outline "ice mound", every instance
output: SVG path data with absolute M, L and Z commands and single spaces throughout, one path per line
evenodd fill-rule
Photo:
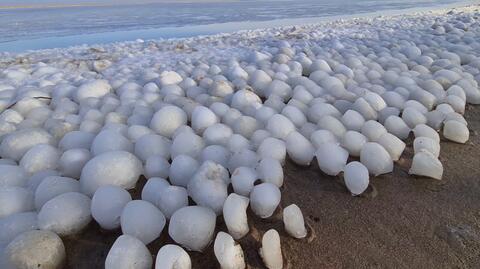
M 82 170 L 80 181 L 82 192 L 90 196 L 92 196 L 99 187 L 107 185 L 113 185 L 128 189 L 135 187 L 136 182 L 141 174 L 143 169 L 141 161 L 132 154 L 124 151 L 110 151 L 97 156 L 88 161 Z
M 209 244 L 213 237 L 216 221 L 216 213 L 209 208 L 198 206 L 189 206 L 180 209 L 173 214 L 170 220 L 168 233 L 174 241 L 192 251 L 202 251 Z
M 108 230 L 112 230 L 120 227 L 120 218 L 123 210 L 126 204 L 130 202 L 132 199 L 129 193 L 125 190 L 117 186 L 113 186 L 107 185 L 108 186 L 103 186 L 97 189 L 93 196 L 91 203 L 91 213 L 94 220 L 104 229 Z
M 151 254 L 143 242 L 132 236 L 128 235 L 122 235 L 118 237 L 109 251 L 105 263 L 105 269 L 125 269 L 129 268 L 148 269 L 152 267 L 153 262 Z
M 242 248 L 239 244 L 235 242 L 233 238 L 228 234 L 223 232 L 219 232 L 216 237 L 214 245 L 214 252 L 217 259 L 222 269 L 244 269 L 246 265 L 245 266 L 245 262 Z
M 283 209 L 283 220 L 285 228 L 289 235 L 293 236 L 295 238 L 303 238 L 307 235 L 307 231 L 305 228 L 304 220 L 303 215 L 300 209 L 297 205 L 293 204 L 290 205 Z
M 127 203 L 124 208 L 121 215 L 121 226 L 123 234 L 134 236 L 140 240 L 145 244 L 148 244 L 159 237 L 165 225 L 166 220 L 162 212 L 149 202 L 141 200 L 134 200 Z
M 89 197 L 77 192 L 69 192 L 57 196 L 44 204 L 41 208 L 38 214 L 38 227 L 43 230 L 47 230 L 52 231 L 59 235 L 70 235 L 78 233 L 90 223 L 91 219 L 91 201 Z
M 259 252 L 266 267 L 270 269 L 283 269 L 283 260 L 280 242 L 280 237 L 277 231 L 273 229 L 270 229 L 263 235 L 262 240 L 262 246 Z
M 66 254 L 64 245 L 59 236 L 52 232 L 46 231 L 32 230 L 34 231 L 28 231 L 17 236 L 6 248 L 6 257 L 11 264 L 17 268 L 45 268 L 60 269 L 65 265 L 66 259 Z
M 160 248 L 157 254 L 155 268 L 176 269 L 191 269 L 191 261 L 189 256 L 187 252 L 180 247 L 176 245 L 171 244 L 167 244 Z

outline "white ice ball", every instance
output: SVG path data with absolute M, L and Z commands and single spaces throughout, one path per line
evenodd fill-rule
M 97 189 L 97 190 L 93 196 L 91 204 L 91 210 L 92 216 L 99 224 L 102 228 L 108 230 L 112 230 L 120 227 L 120 217 L 123 210 L 126 204 L 132 200 L 130 194 L 125 190 L 119 187 L 115 186 L 104 186 Z
M 427 151 L 429 152 L 437 158 L 439 157 L 440 151 L 440 143 L 428 137 L 416 137 L 413 144 L 414 149 L 414 153 L 416 154 L 422 151 Z
M 393 161 L 398 161 L 400 158 L 406 146 L 406 144 L 401 140 L 394 135 L 389 133 L 385 133 L 379 138 L 377 142 L 385 148 L 390 155 Z
M 257 173 L 254 168 L 246 167 L 238 167 L 232 174 L 231 178 L 231 182 L 234 190 L 237 194 L 245 196 L 249 196 L 250 192 L 253 188 L 254 184 L 258 177 Z
M 150 124 L 150 128 L 159 134 L 165 137 L 170 138 L 172 137 L 176 129 L 181 126 L 187 124 L 188 119 L 186 114 L 183 110 L 178 107 L 169 105 L 163 107 L 154 114 L 151 120 Z
M 95 134 L 93 133 L 82 131 L 73 131 L 64 135 L 62 139 L 60 140 L 59 144 L 59 148 L 65 151 L 71 149 L 81 148 L 89 150 L 93 141 L 95 138 Z
M 157 177 L 168 178 L 170 173 L 170 163 L 161 155 L 152 155 L 146 160 L 144 168 L 144 174 L 146 178 Z
M 149 251 L 143 242 L 132 236 L 128 235 L 122 235 L 117 238 L 108 253 L 105 262 L 105 269 L 127 269 L 131 268 L 146 269 L 151 269 L 153 261 L 152 257 Z
M 366 166 L 370 174 L 377 176 L 382 174 L 389 173 L 393 171 L 393 162 L 388 151 L 384 147 L 377 143 L 373 142 L 367 142 L 363 147 L 360 154 L 360 160 L 362 164 Z
M 148 244 L 159 237 L 165 225 L 166 220 L 162 212 L 149 202 L 141 200 L 133 200 L 126 204 L 122 212 L 120 221 L 123 234 L 131 235 L 137 238 L 145 244 Z
M 286 155 L 286 143 L 283 141 L 279 139 L 271 137 L 267 137 L 269 138 L 264 139 L 260 145 L 257 150 L 257 153 L 260 158 L 272 158 L 276 159 L 282 164 L 284 164 Z
M 161 247 L 158 252 L 156 259 L 155 268 L 170 269 L 191 269 L 191 261 L 190 257 L 187 252 L 180 247 L 172 244 L 168 244 Z
M 182 154 L 188 155 L 193 158 L 197 158 L 205 146 L 203 139 L 199 136 L 195 134 L 188 131 L 184 131 L 176 136 L 175 137 L 171 146 L 171 157 L 174 158 Z
M 281 194 L 279 188 L 275 185 L 271 183 L 261 183 L 263 184 L 255 185 L 253 189 L 250 194 L 251 207 L 254 213 L 258 216 L 262 218 L 267 218 L 273 215 L 273 214 L 280 202 Z
M 258 178 L 262 180 L 262 182 L 266 182 L 271 183 L 277 186 L 277 187 L 281 187 L 283 184 L 284 180 L 284 176 L 283 169 L 279 161 L 275 159 L 271 158 L 263 158 L 258 164 L 256 168 L 256 173 Z
M 269 119 L 267 123 L 266 128 L 275 138 L 282 139 L 286 139 L 286 138 L 291 132 L 295 130 L 295 127 L 293 123 L 286 117 L 280 114 L 275 114 Z
M 270 229 L 263 235 L 262 240 L 262 246 L 259 252 L 266 267 L 270 269 L 279 269 L 283 268 L 283 261 L 281 248 L 280 237 L 277 231 L 273 229 Z
M 135 142 L 134 152 L 137 157 L 144 162 L 150 157 L 156 155 L 160 155 L 166 159 L 170 159 L 170 150 L 171 142 L 166 138 L 159 135 L 153 134 L 146 134 L 138 139 L 136 143 Z
M 244 269 L 246 265 L 245 266 L 245 261 L 243 251 L 240 245 L 236 242 L 234 240 L 230 235 L 224 232 L 219 232 L 216 237 L 214 245 L 214 252 L 217 259 L 222 269 Z
M 469 137 L 469 131 L 467 126 L 460 122 L 454 120 L 450 120 L 445 122 L 443 129 L 443 136 L 449 140 L 459 143 L 465 143 L 468 141 Z
M 427 151 L 421 151 L 416 153 L 413 158 L 412 165 L 409 171 L 409 174 L 413 174 L 423 176 L 429 177 L 440 180 L 443 174 L 443 166 L 441 163 L 434 155 Z
M 85 164 L 90 160 L 91 156 L 90 151 L 86 149 L 79 148 L 77 149 L 71 149 L 64 152 L 61 156 L 59 160 L 58 168 L 62 175 L 69 177 L 76 178 L 80 178 L 81 172 Z
M 35 146 L 28 150 L 22 158 L 19 163 L 22 168 L 29 174 L 33 174 L 39 171 L 52 169 L 56 169 L 58 166 L 58 161 L 60 158 L 61 154 L 59 150 L 52 146 L 47 144 L 40 144 Z
M 360 152 L 363 146 L 366 142 L 368 142 L 367 138 L 362 134 L 356 131 L 350 130 L 345 133 L 342 139 L 341 146 L 347 150 L 351 156 L 359 157 L 360 156 Z
M 293 204 L 291 204 L 283 209 L 283 220 L 285 228 L 288 234 L 289 234 L 295 238 L 303 238 L 307 235 L 307 231 L 305 227 L 303 215 L 300 209 L 297 205 Z
M 21 167 L 16 165 L 16 163 L 14 164 L 0 164 L 0 187 L 15 186 L 22 187 L 26 186 L 29 178 L 29 176 L 25 170 Z
M 335 176 L 339 174 L 344 168 L 346 164 L 349 155 L 347 150 L 336 144 L 332 143 L 325 143 L 320 145 L 315 153 L 319 167 L 324 173 L 328 175 Z
M 122 151 L 133 152 L 134 146 L 132 142 L 131 142 L 125 137 L 121 134 L 113 130 L 106 129 L 100 132 L 95 138 L 92 143 L 91 148 L 91 152 L 93 156 L 97 156 L 103 153 L 113 151 Z
M 380 137 L 386 133 L 387 133 L 387 131 L 383 125 L 378 122 L 373 120 L 368 120 L 370 121 L 365 122 L 361 130 L 362 134 L 366 137 L 367 137 L 369 141 L 374 142 L 378 141 Z
M 249 199 L 246 197 L 232 193 L 227 198 L 224 204 L 223 211 L 223 216 L 226 225 L 229 232 L 235 239 L 239 239 L 246 235 L 249 231 L 247 215 L 246 211 L 249 204 Z
M 44 179 L 38 186 L 35 192 L 35 206 L 39 211 L 44 204 L 48 201 L 61 194 L 69 192 L 80 192 L 80 183 L 76 180 L 72 178 L 55 176 L 51 176 Z
M 219 120 L 215 113 L 210 110 L 209 108 L 202 106 L 197 106 L 194 110 L 192 116 L 191 123 L 192 121 L 192 127 L 198 135 L 199 134 L 203 134 L 204 130 L 210 126 L 214 124 L 219 122 Z
M 314 156 L 314 148 L 312 144 L 301 134 L 299 132 L 293 131 L 287 136 L 286 141 L 286 146 L 289 157 L 297 164 L 309 166 Z
M 9 243 L 18 235 L 24 232 L 38 229 L 37 220 L 37 212 L 21 212 L 19 213 L 15 213 L 8 216 L 0 219 L 0 245 Z
M 0 187 L 0 218 L 6 217 L 12 214 L 21 212 L 25 212 L 34 210 L 34 197 L 31 191 L 27 189 L 20 187 L 13 187 L 7 186 L 9 187 Z
M 195 159 L 188 155 L 177 155 L 173 160 L 170 167 L 170 182 L 174 185 L 185 187 L 187 186 L 190 180 L 199 168 L 199 163 Z
M 364 192 L 368 188 L 369 182 L 369 174 L 368 170 L 362 163 L 354 161 L 347 164 L 344 171 L 344 179 L 346 186 L 350 192 L 354 195 L 358 195 Z

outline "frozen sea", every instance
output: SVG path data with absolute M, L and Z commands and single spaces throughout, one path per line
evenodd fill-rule
M 134 5 L 68 7 L 38 8 L 18 8 L 0 9 L 0 51 L 15 52 L 36 49 L 63 47 L 84 44 L 92 44 L 141 39 L 152 39 L 186 37 L 291 24 L 312 23 L 328 17 L 335 17 L 376 12 L 382 14 L 382 11 L 400 10 L 414 8 L 425 9 L 442 5 L 450 5 L 458 3 L 472 3 L 476 1 L 444 0 L 318 0 L 269 0 L 251 1 L 231 1 L 203 3 L 166 3 Z

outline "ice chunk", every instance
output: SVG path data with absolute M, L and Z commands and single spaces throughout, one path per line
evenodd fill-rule
M 416 109 L 412 107 L 407 107 L 403 110 L 402 114 L 402 118 L 407 125 L 412 129 L 416 126 L 420 124 L 425 124 L 427 123 L 427 119 L 424 114 L 423 114 Z
M 283 220 L 285 228 L 288 234 L 289 234 L 295 238 L 303 238 L 307 235 L 307 231 L 305 227 L 303 215 L 300 209 L 297 205 L 293 204 L 290 205 L 283 209 Z
M 141 161 L 132 154 L 124 151 L 111 151 L 99 155 L 89 160 L 82 170 L 80 180 L 82 191 L 83 192 L 91 197 L 100 186 L 111 185 L 119 186 L 125 189 L 129 189 L 134 187 L 141 174 L 143 169 Z
M 162 87 L 166 86 L 167 85 L 177 84 L 181 82 L 182 82 L 183 79 L 177 72 L 173 71 L 163 71 L 158 79 L 159 86 Z
M 256 168 L 256 170 L 258 178 L 262 180 L 262 182 L 266 182 L 274 184 L 278 187 L 282 187 L 284 179 L 283 169 L 279 161 L 275 159 L 271 158 L 263 158 L 259 163 Z
M 249 231 L 247 215 L 246 211 L 249 203 L 249 199 L 243 196 L 232 193 L 227 198 L 224 204 L 223 211 L 223 216 L 224 220 L 229 232 L 235 239 L 239 239 L 246 235 Z
M 203 136 L 204 140 L 207 145 L 218 145 L 227 146 L 230 138 L 233 134 L 233 133 L 232 129 L 228 126 L 224 124 L 220 123 L 216 123 L 216 124 L 210 126 L 204 131 Z
M 34 210 L 34 199 L 33 195 L 30 190 L 24 188 L 18 187 L 13 187 L 7 186 L 9 187 L 0 187 L 0 218 L 6 217 L 12 214 L 17 213 L 30 211 Z
M 362 134 L 356 131 L 354 131 L 350 130 L 345 133 L 343 138 L 342 141 L 341 146 L 347 150 L 351 156 L 359 157 L 360 156 L 360 152 L 363 146 L 367 141 L 367 138 Z
M 423 124 L 418 124 L 413 130 L 415 137 L 428 137 L 432 139 L 438 143 L 440 142 L 440 138 L 438 133 L 432 128 L 427 125 Z
M 314 156 L 314 148 L 312 144 L 302 135 L 298 132 L 294 131 L 287 136 L 286 141 L 286 145 L 289 156 L 294 162 L 300 165 L 304 165 L 309 166 Z
M 390 155 L 393 161 L 398 161 L 400 158 L 406 146 L 406 144 L 401 140 L 394 135 L 389 133 L 385 133 L 379 138 L 377 142 L 387 150 L 387 151 Z
M 339 174 L 343 170 L 346 163 L 349 155 L 347 150 L 336 144 L 332 143 L 324 143 L 319 146 L 315 154 L 317 159 L 318 164 L 320 168 L 324 173 L 328 175 L 335 176 Z
M 191 156 L 193 158 L 197 158 L 205 146 L 203 139 L 199 136 L 195 134 L 188 131 L 186 131 L 179 134 L 175 137 L 171 146 L 171 157 L 174 158 L 182 154 Z
M 61 268 L 65 265 L 66 257 L 65 247 L 60 237 L 54 233 L 49 231 L 44 231 L 34 230 L 32 231 L 28 231 L 19 235 L 9 244 L 5 250 L 6 252 L 6 256 L 10 263 L 17 268 L 48 268 L 57 269 Z
M 230 172 L 236 171 L 235 170 L 235 169 L 242 166 L 255 168 L 258 162 L 258 158 L 257 154 L 253 151 L 246 148 L 245 148 L 241 150 L 233 153 L 228 163 L 228 168 Z M 229 183 L 229 180 L 227 180 L 227 183 Z
M 369 141 L 375 142 L 379 140 L 381 136 L 387 133 L 387 131 L 383 125 L 378 122 L 373 120 L 368 120 L 370 121 L 365 122 L 361 130 L 362 134 L 366 137 L 367 137 Z
M 91 210 L 92 216 L 99 224 L 102 228 L 108 230 L 112 230 L 120 227 L 120 218 L 123 210 L 126 204 L 132 200 L 130 194 L 125 190 L 117 186 L 105 186 L 98 188 L 93 197 L 91 203 Z
M 413 144 L 414 149 L 414 153 L 416 154 L 422 151 L 427 151 L 431 153 L 437 159 L 440 153 L 440 146 L 439 142 L 436 141 L 431 138 L 427 137 L 416 137 Z
M 440 180 L 443 174 L 443 166 L 441 163 L 434 155 L 427 151 L 420 151 L 414 155 L 412 165 L 409 171 L 409 174 L 413 174 L 423 176 L 425 176 Z
M 77 180 L 67 177 L 51 176 L 45 178 L 38 186 L 35 192 L 35 201 L 34 199 L 36 209 L 40 210 L 44 204 L 48 201 L 61 194 L 69 192 L 80 192 L 80 184 Z
M 373 142 L 367 142 L 363 147 L 360 154 L 360 160 L 362 164 L 366 166 L 370 174 L 377 176 L 382 174 L 389 173 L 393 171 L 393 162 L 388 151 L 384 147 L 377 143 Z
M 286 146 L 285 142 L 279 139 L 271 137 L 267 137 L 269 138 L 264 139 L 258 148 L 257 151 L 258 156 L 263 159 L 264 158 L 273 158 L 279 160 L 282 165 L 285 161 L 286 153 Z
M 275 185 L 271 183 L 263 183 L 258 185 L 254 186 L 250 194 L 251 207 L 254 213 L 258 216 L 262 218 L 267 218 L 273 215 L 273 214 L 280 202 L 281 194 L 279 188 Z
M 362 115 L 358 112 L 354 110 L 347 110 L 344 114 L 341 119 L 343 124 L 344 124 L 345 128 L 349 130 L 360 131 L 363 126 L 365 122 L 365 120 Z
M 62 236 L 75 234 L 79 232 L 89 224 L 91 220 L 91 201 L 89 197 L 77 192 L 68 192 L 55 197 L 44 204 L 38 214 L 38 225 L 40 229 L 52 231 Z
M 210 126 L 219 122 L 219 120 L 217 116 L 208 108 L 203 106 L 197 106 L 194 110 L 192 116 L 191 123 L 192 121 L 192 127 L 198 135 L 199 134 L 203 134 L 204 130 L 206 129 Z
M 468 141 L 469 137 L 469 131 L 467 126 L 460 122 L 453 120 L 449 120 L 445 122 L 443 130 L 443 136 L 449 140 L 459 143 L 465 143 Z
M 286 139 L 286 138 L 291 132 L 295 130 L 295 127 L 293 123 L 286 117 L 280 114 L 274 114 L 268 121 L 266 127 L 267 131 L 269 131 L 275 138 L 282 139 Z
M 85 99 L 93 97 L 96 98 L 100 98 L 106 95 L 110 92 L 112 88 L 108 81 L 104 80 L 92 80 L 94 81 L 90 81 L 83 84 L 77 89 L 75 97 L 76 97 L 76 101 L 79 102 Z
M 350 192 L 354 195 L 358 195 L 364 192 L 368 188 L 369 182 L 369 171 L 362 163 L 354 161 L 347 164 L 345 168 L 344 175 L 344 179 L 346 186 Z
M 157 254 L 155 268 L 168 269 L 191 269 L 191 262 L 190 257 L 187 252 L 180 247 L 176 245 L 171 244 L 167 244 L 160 248 Z
M 61 171 L 62 175 L 74 178 L 80 178 L 81 172 L 85 164 L 90 160 L 91 156 L 90 151 L 86 149 L 78 148 L 80 149 L 71 149 L 64 152 L 61 156 L 59 160 L 58 167 L 59 171 Z
M 319 120 L 317 126 L 321 129 L 329 130 L 331 132 L 338 138 L 342 138 L 346 131 L 346 130 L 341 121 L 334 117 L 329 115 L 326 115 Z
M 192 251 L 202 251 L 211 241 L 214 233 L 216 221 L 216 214 L 209 208 L 198 206 L 189 206 L 177 210 L 171 217 L 169 225 L 169 235 L 174 241 Z
M 247 167 L 238 167 L 233 173 L 231 178 L 231 182 L 234 190 L 237 194 L 245 196 L 249 196 L 250 192 L 253 188 L 254 184 L 258 177 L 256 172 L 253 168 Z
M 151 269 L 153 261 L 151 255 L 149 251 L 143 242 L 132 236 L 128 235 L 122 235 L 116 239 L 116 240 L 109 251 L 105 261 L 105 269 L 128 269 L 132 268 L 139 269 Z
M 225 167 L 227 167 L 231 156 L 230 157 L 231 154 L 229 150 L 223 146 L 219 145 L 212 145 L 205 147 L 201 153 L 201 154 L 200 158 L 201 162 L 210 161 L 212 161 Z
M 217 259 L 222 269 L 244 269 L 246 265 L 245 264 L 244 256 L 243 251 L 240 244 L 236 243 L 232 237 L 228 234 L 223 232 L 219 232 L 216 237 L 214 245 L 214 252 Z
M 270 229 L 263 235 L 262 240 L 262 246 L 259 252 L 266 267 L 270 269 L 283 269 L 283 260 L 280 242 L 280 237 L 277 231 L 273 229 Z
M 159 237 L 165 225 L 166 220 L 162 212 L 149 202 L 141 200 L 134 200 L 127 203 L 124 208 L 121 215 L 121 226 L 123 234 L 131 235 L 141 240 L 144 244 L 148 244 Z
M 52 136 L 43 129 L 23 129 L 11 133 L 5 136 L 2 140 L 0 147 L 0 154 L 2 158 L 7 158 L 12 159 L 16 161 L 20 160 L 26 152 L 36 145 L 41 144 L 54 144 L 54 140 Z
M 388 117 L 385 121 L 384 125 L 388 132 L 391 133 L 399 138 L 403 140 L 407 138 L 408 137 L 411 130 L 409 126 L 405 123 L 403 119 L 397 116 L 393 115 Z

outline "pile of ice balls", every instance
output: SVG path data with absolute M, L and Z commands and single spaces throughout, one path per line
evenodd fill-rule
M 137 56 L 124 45 L 124 57 L 116 60 L 57 60 L 47 63 L 42 62 L 13 64 L 3 69 L 0 75 L 0 268 L 60 268 L 65 262 L 65 249 L 60 237 L 80 233 L 93 219 L 105 230 L 121 229 L 123 234 L 113 244 L 104 263 L 106 268 L 151 268 L 154 262 L 146 246 L 160 236 L 168 222 L 168 234 L 177 244 L 164 245 L 156 255 L 155 268 L 192 268 L 187 251 L 203 251 L 213 240 L 215 255 L 222 268 L 246 268 L 242 249 L 237 241 L 249 233 L 247 208 L 260 218 L 269 218 L 278 210 L 284 178 L 283 167 L 287 157 L 300 166 L 309 166 L 315 158 L 323 174 L 334 176 L 342 175 L 346 186 L 353 195 L 360 195 L 367 189 L 370 177 L 390 173 L 406 147 L 405 140 L 413 135 L 414 155 L 409 173 L 441 180 L 444 169 L 439 159 L 441 138 L 464 144 L 469 138 L 469 130 L 463 115 L 467 103 L 480 104 L 480 24 L 474 18 L 479 12 L 452 14 L 446 17 L 424 16 L 390 21 L 365 19 L 366 31 L 358 21 L 341 23 L 354 34 L 323 35 L 319 29 L 306 27 L 302 30 L 286 28 L 273 38 L 269 35 L 249 39 L 251 53 L 226 56 L 222 62 L 205 54 L 186 54 L 170 70 L 162 70 L 158 63 L 162 43 L 143 44 L 143 53 L 151 58 Z M 259 252 L 267 268 L 283 268 L 279 233 L 272 229 L 264 234 Z M 307 232 L 301 210 L 293 204 L 284 208 L 282 214 L 285 230 L 294 238 L 304 238 Z M 128 190 L 134 188 L 142 175 L 148 179 L 141 192 L 141 200 L 133 200 Z M 227 46 L 228 39 L 196 39 L 199 49 L 212 45 Z M 223 219 L 228 230 L 215 234 L 218 217 Z M 238 40 L 247 37 L 239 33 Z

